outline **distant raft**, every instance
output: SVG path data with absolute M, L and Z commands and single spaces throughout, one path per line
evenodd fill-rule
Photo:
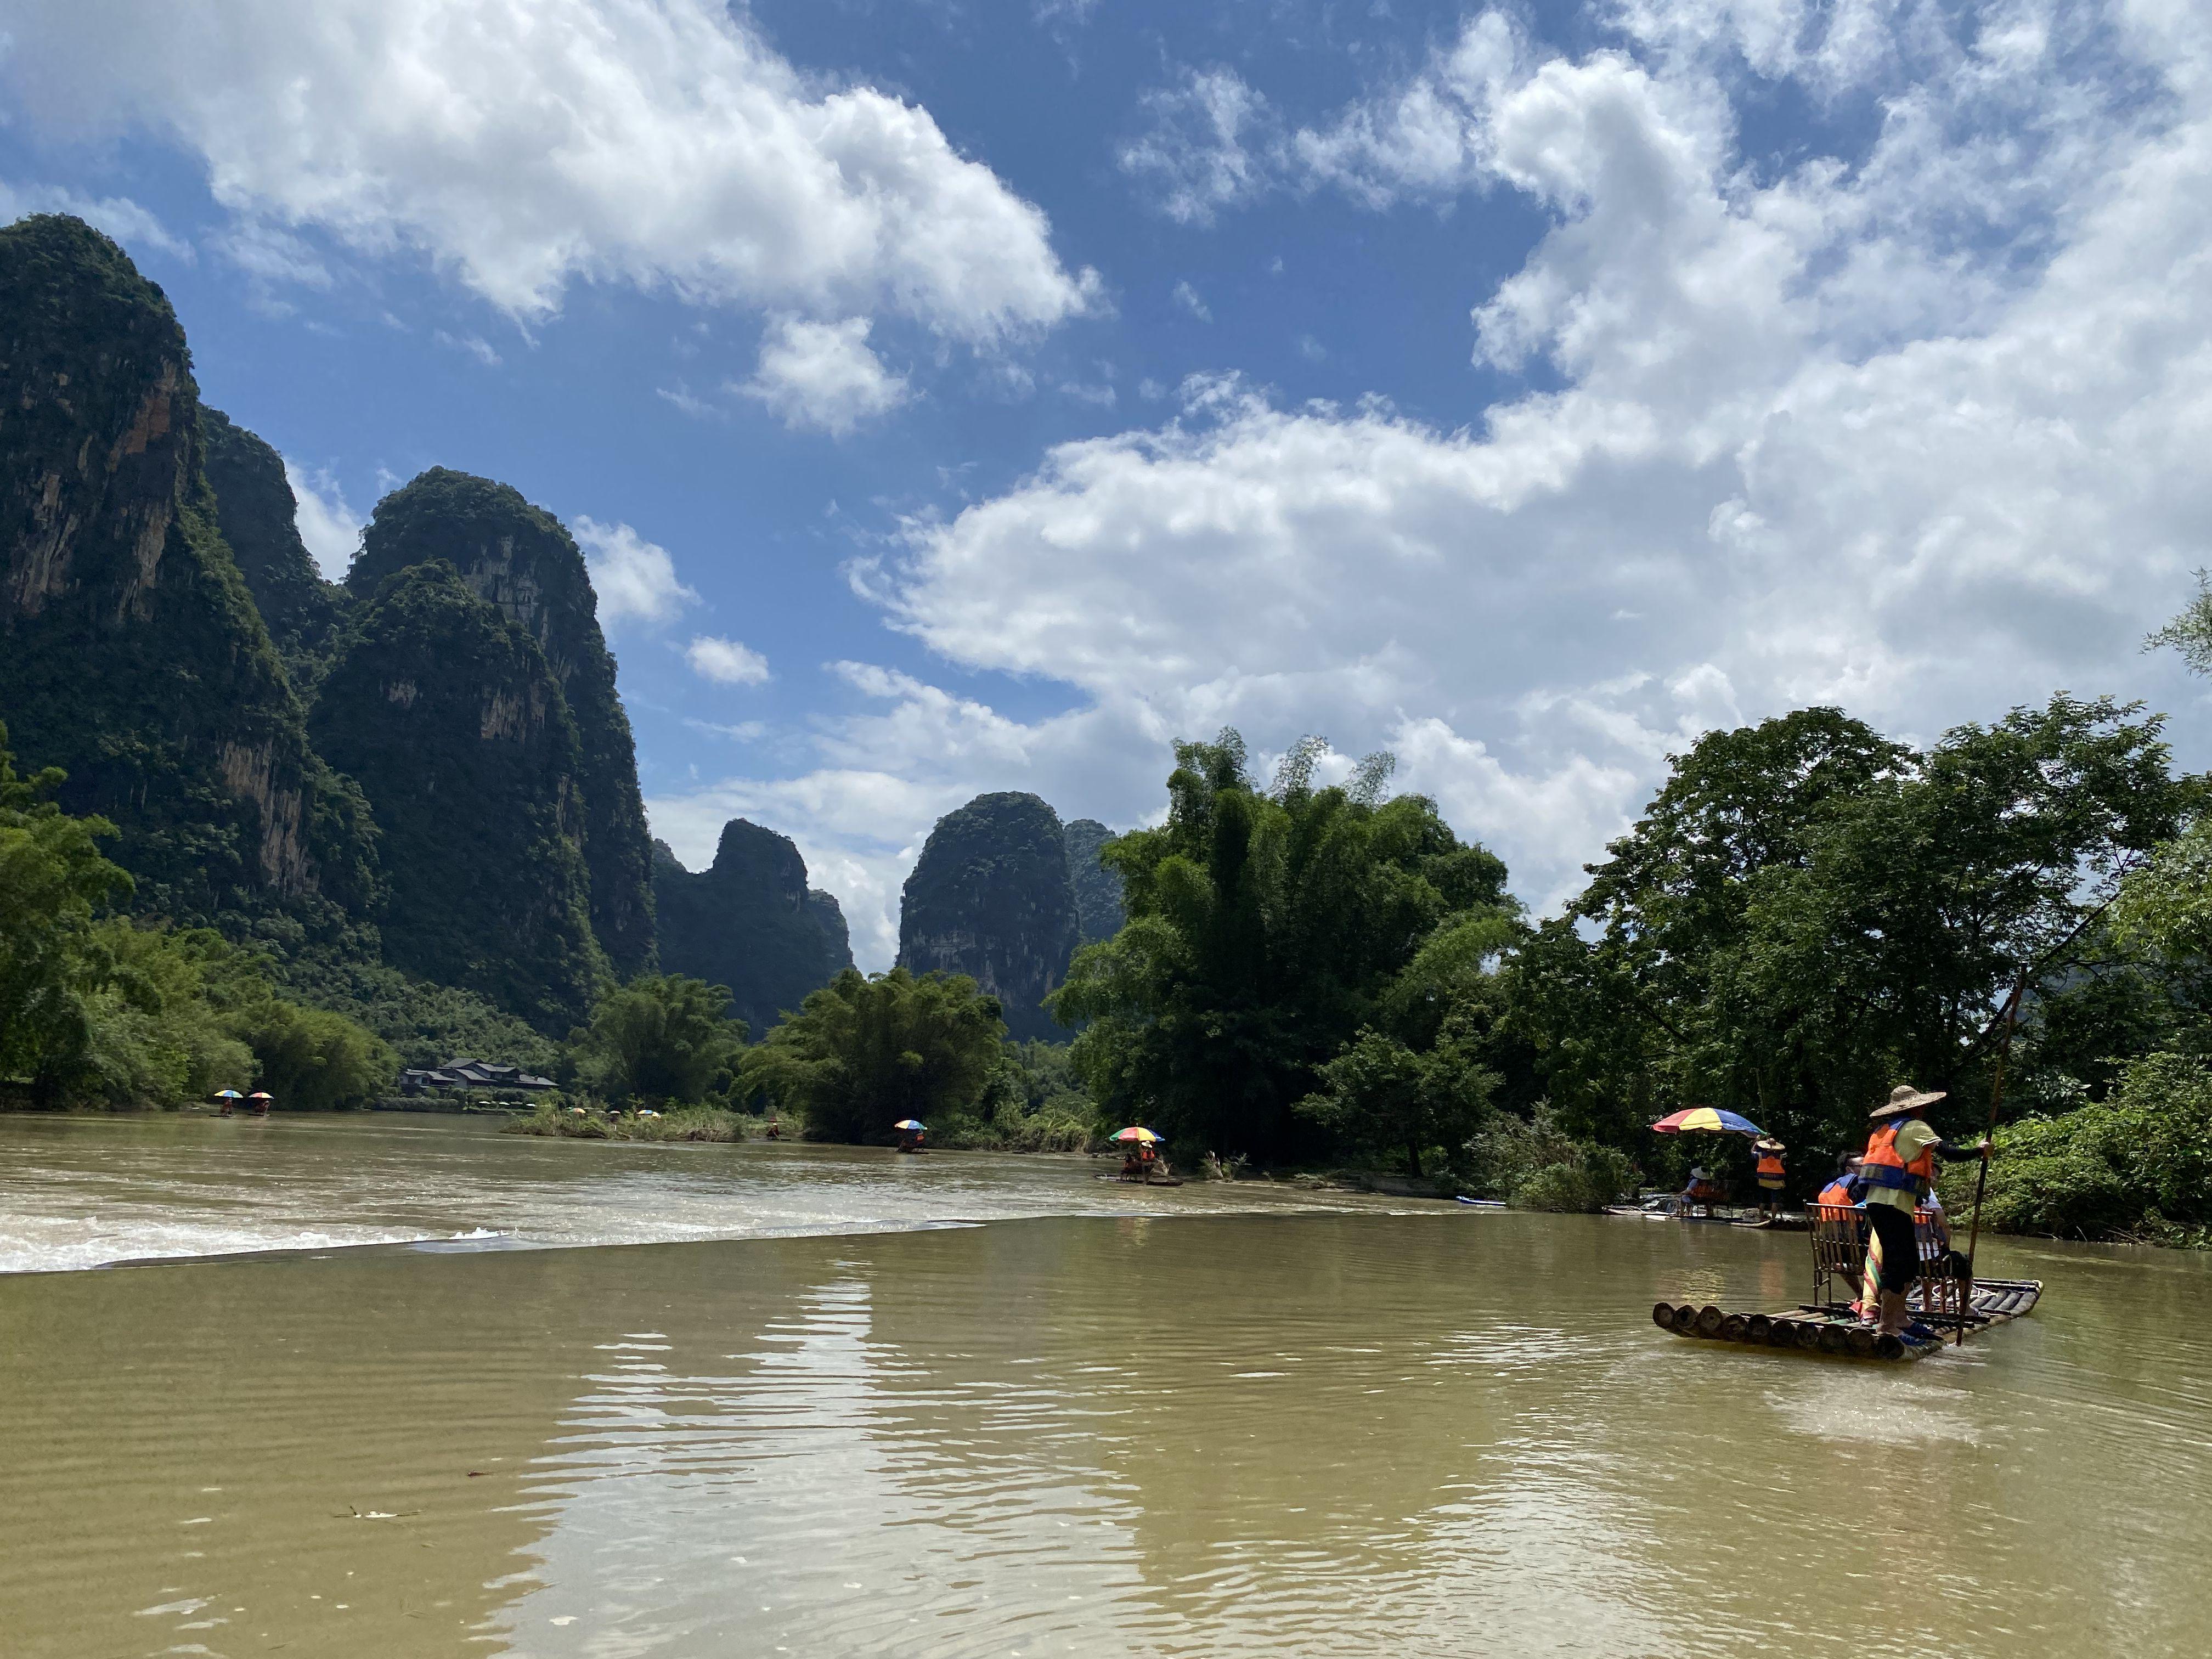
M 1962 1312 L 1922 1307 L 1916 1293 L 1911 1316 L 1935 1332 L 1923 1338 L 1882 1334 L 1859 1320 L 1846 1305 L 1805 1304 L 1779 1312 L 1729 1312 L 1717 1306 L 1659 1302 L 1651 1310 L 1654 1324 L 1684 1337 L 1838 1358 L 1904 1361 L 1922 1359 L 1957 1340 L 1961 1324 L 1973 1334 L 2024 1316 L 2034 1309 L 2043 1289 L 2042 1281 L 1977 1279 L 1969 1304 Z

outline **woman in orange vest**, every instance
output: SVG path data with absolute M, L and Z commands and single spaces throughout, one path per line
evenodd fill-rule
M 1756 1154 L 1755 1174 L 1760 1191 L 1760 1210 L 1763 1217 L 1771 1218 L 1782 1202 L 1785 1180 L 1784 1164 L 1781 1155 L 1785 1149 L 1783 1144 L 1763 1137 L 1753 1143 Z
M 1985 1139 L 1968 1148 L 1946 1142 L 1917 1113 L 1919 1109 L 1946 1098 L 1944 1092 L 1922 1092 L 1901 1085 L 1870 1115 L 1875 1123 L 1859 1168 L 1870 1230 L 1862 1298 L 1863 1308 L 1879 1308 L 1881 1331 L 1887 1335 L 1900 1334 L 1905 1326 L 1907 1293 L 1920 1273 L 1914 1214 L 1920 1200 L 1932 1188 L 1936 1158 L 1956 1160 L 1987 1157 L 1990 1144 Z

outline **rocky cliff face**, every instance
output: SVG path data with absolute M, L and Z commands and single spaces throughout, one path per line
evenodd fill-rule
M 385 957 L 395 966 L 428 979 L 473 990 L 553 1036 L 582 1022 L 607 966 L 591 926 L 578 735 L 559 684 L 532 633 L 477 595 L 449 563 L 431 561 L 386 579 L 345 629 L 314 705 L 311 728 L 318 750 L 360 783 L 380 826 L 390 890 L 381 927 Z
M 203 406 L 201 415 L 207 477 L 215 493 L 217 525 L 295 687 L 305 690 L 319 677 L 344 600 L 344 589 L 323 579 L 297 530 L 297 502 L 277 453 L 259 437 L 234 423 L 221 411 Z
M 22 763 L 67 769 L 66 810 L 105 814 L 120 827 L 114 855 L 138 878 L 137 908 L 191 920 L 283 911 L 319 925 L 374 907 L 374 842 L 359 794 L 315 757 L 289 680 L 222 537 L 206 474 L 201 409 L 183 332 L 166 298 L 111 240 L 73 218 L 41 215 L 0 229 L 0 703 Z
M 593 928 L 617 971 L 626 975 L 652 965 L 654 938 L 649 841 L 637 778 L 633 736 L 616 689 L 616 666 L 596 617 L 596 601 L 580 551 L 560 522 L 508 486 L 447 469 L 432 469 L 378 504 L 346 585 L 358 599 L 398 571 L 437 559 L 451 563 L 477 596 L 496 608 L 537 643 L 567 702 L 580 744 L 580 819 Z
M 1039 1004 L 1061 983 L 1079 934 L 1065 834 L 1054 809 L 1032 793 L 1004 793 L 982 795 L 938 822 L 903 889 L 899 962 L 916 973 L 936 970 L 968 975 L 1001 1001 L 1009 1033 L 1015 1038 L 1062 1039 L 1066 1034 Z
M 846 923 L 834 896 L 808 887 L 805 862 L 791 839 L 739 818 L 726 825 L 712 866 L 703 873 L 689 873 L 665 845 L 655 842 L 654 882 L 661 969 L 730 987 L 733 1013 L 744 1020 L 756 1040 L 808 994 L 853 964 Z
M 1079 819 L 1069 822 L 1064 828 L 1070 877 L 1076 902 L 1079 943 L 1085 945 L 1114 937 L 1125 922 L 1120 875 L 1101 865 L 1099 854 L 1115 837 L 1106 826 L 1096 820 Z

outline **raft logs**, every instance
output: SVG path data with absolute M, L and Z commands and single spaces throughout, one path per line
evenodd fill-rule
M 1784 1316 L 1730 1314 L 1711 1304 L 1702 1308 L 1661 1302 L 1653 1306 L 1652 1319 L 1658 1327 L 1683 1335 L 1781 1348 L 1799 1348 L 1860 1358 L 1901 1358 L 1905 1351 L 1901 1340 L 1862 1326 L 1835 1322 L 1794 1319 Z

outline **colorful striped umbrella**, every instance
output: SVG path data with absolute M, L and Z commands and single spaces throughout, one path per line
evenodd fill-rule
M 923 1132 L 926 1126 L 919 1121 L 909 1118 L 897 1121 L 892 1126 L 895 1129 L 903 1131 Z
M 1655 1132 L 1670 1133 L 1687 1130 L 1700 1130 L 1760 1136 L 1765 1132 L 1747 1119 L 1733 1112 L 1709 1107 L 1695 1107 L 1674 1113 L 1650 1126 Z
M 232 1089 L 225 1089 L 216 1091 L 215 1098 L 235 1100 L 246 1097 L 240 1092 Z
M 1133 1141 L 1146 1143 L 1157 1143 L 1161 1138 L 1150 1129 L 1140 1127 L 1129 1127 L 1120 1131 L 1110 1139 L 1115 1141 Z

